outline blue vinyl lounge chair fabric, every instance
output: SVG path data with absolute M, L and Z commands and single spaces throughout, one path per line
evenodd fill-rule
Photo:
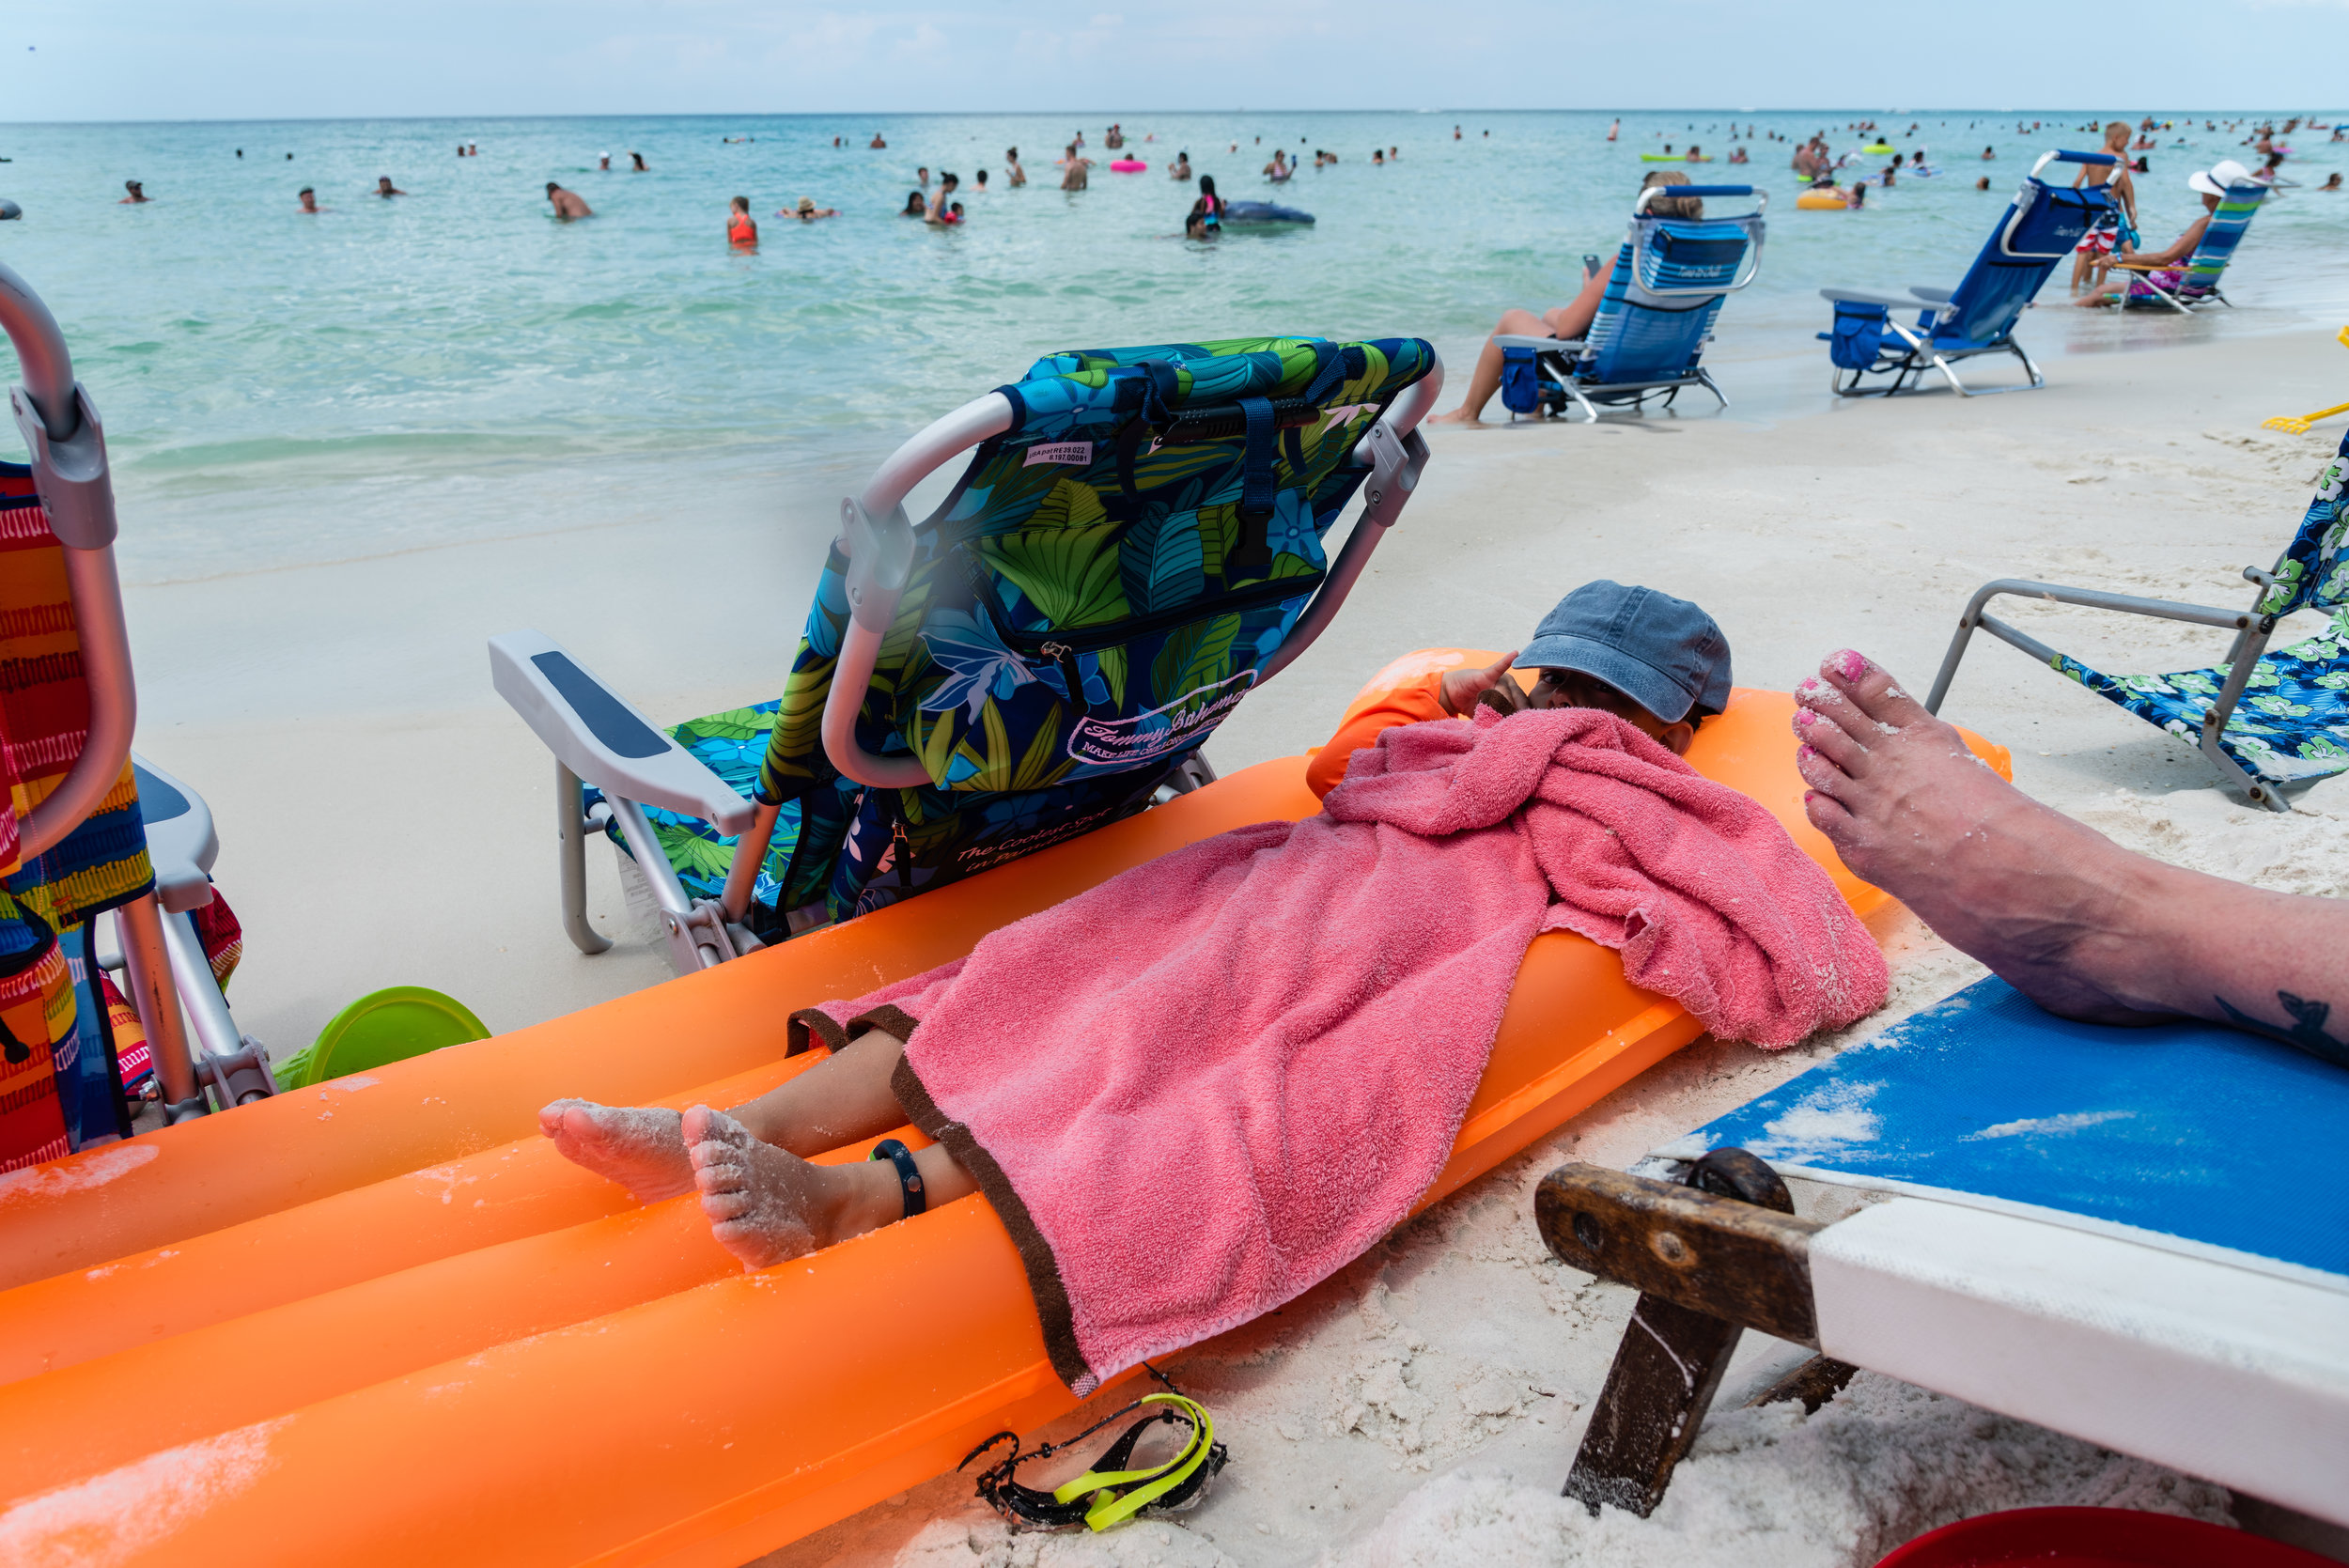
M 1888 395 L 1915 389 L 1928 372 L 1937 371 L 1965 396 L 2025 387 L 1968 388 L 1953 367 L 1962 361 L 1987 354 L 2011 354 L 2024 365 L 2030 389 L 2044 385 L 2044 377 L 2014 338 L 2015 327 L 2060 259 L 2069 256 L 2083 235 L 2114 210 L 2104 189 L 2054 187 L 2038 177 L 2049 163 L 2111 163 L 2109 155 L 2057 151 L 2043 155 L 1955 288 L 1914 287 L 1905 295 L 1857 289 L 1821 289 L 1821 295 L 1835 305 L 1832 327 L 1818 336 L 1830 345 L 1831 384 L 1839 396 Z M 1918 312 L 1913 326 L 1898 318 L 1910 309 Z
M 2310 1052 L 2342 1048 L 2315 1008 L 2301 1017 L 2307 1048 L 2198 1021 L 2124 1029 L 2056 1019 L 1998 979 L 1985 978 L 1656 1152 L 1638 1173 L 1670 1178 L 1708 1151 L 1740 1146 L 1796 1187 L 1796 1208 L 1820 1225 L 1802 1245 L 1817 1349 L 1825 1355 L 2349 1525 L 2349 1188 L 2311 1177 L 2301 1151 L 2329 1148 L 2349 1120 L 2349 1070 Z
M 2162 305 L 2187 314 L 2193 306 L 2214 302 L 2231 305 L 2219 288 L 2220 278 L 2259 209 L 2272 189 L 2257 182 L 2229 186 L 2194 252 L 2179 269 L 2143 272 L 2134 277 L 2123 303 L 2130 305 Z
M 1700 384 L 1728 404 L 1699 362 L 1728 293 L 1750 285 L 1757 274 L 1766 230 L 1761 194 L 1745 185 L 1653 187 L 1641 193 L 1642 201 L 1657 196 L 1709 198 L 1754 195 L 1757 209 L 1745 216 L 1700 219 L 1659 217 L 1638 210 L 1615 259 L 1593 323 L 1580 341 L 1503 337 L 1502 401 L 1516 414 L 1559 413 L 1574 406 L 1595 420 L 1597 406 L 1641 405 L 1653 396 L 1668 404 L 1685 387 Z
M 946 501 L 915 529 L 915 560 L 855 724 L 859 745 L 875 755 L 919 758 L 932 782 L 916 788 L 869 788 L 837 771 L 817 733 L 849 616 L 848 559 L 834 545 L 782 698 L 680 725 L 671 735 L 727 782 L 783 806 L 744 923 L 763 939 L 884 906 L 1142 811 L 1260 677 L 1326 575 L 1322 537 L 1369 473 L 1353 456 L 1367 428 L 1436 363 L 1426 343 L 1408 338 L 1348 344 L 1293 337 L 1082 351 L 1048 356 L 1002 392 L 1015 411 L 1011 428 L 981 444 Z M 701 819 L 654 811 L 651 823 L 690 896 L 716 897 L 737 841 Z
M 2217 1253 L 2263 1270 L 2349 1278 L 2349 1186 L 2301 1181 L 2278 1151 L 2328 1146 L 2349 1124 L 2349 1049 L 2318 1020 L 2305 1048 L 2231 1028 L 2193 1020 L 2135 1029 L 2080 1023 L 2049 1015 L 1997 977 L 1981 980 L 1657 1153 L 1685 1160 L 1714 1147 L 1741 1146 L 1784 1174 L 2090 1223 L 2167 1250 Z
M 1926 706 L 1938 711 L 1972 629 L 1978 625 L 2135 715 L 2198 746 L 2256 801 L 2276 810 L 2287 809 L 2273 784 L 2305 782 L 2349 770 L 2349 567 L 2344 491 L 2349 491 L 2349 436 L 2323 472 L 2297 530 L 2270 572 L 2244 574 L 2261 584 L 2257 602 L 2248 611 L 2229 611 L 2009 580 L 1985 584 L 1969 604 Z M 1999 594 L 2032 597 L 2238 629 L 2237 644 L 2227 661 L 2200 669 L 2147 675 L 2108 675 L 1982 613 L 1984 604 Z M 2265 644 L 2279 619 L 2304 610 L 2326 613 L 2331 617 L 2323 631 L 2273 653 Z

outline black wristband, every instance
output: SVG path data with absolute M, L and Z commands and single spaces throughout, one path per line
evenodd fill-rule
M 903 1218 L 909 1219 L 924 1214 L 926 1204 L 925 1184 L 913 1154 L 902 1141 L 884 1138 L 874 1148 L 870 1157 L 874 1160 L 887 1160 L 895 1166 L 903 1194 Z

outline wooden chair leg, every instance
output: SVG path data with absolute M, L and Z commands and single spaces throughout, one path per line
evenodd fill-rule
M 1675 1279 L 1671 1296 L 1642 1290 L 1565 1485 L 1563 1494 L 1582 1501 L 1594 1515 L 1607 1503 L 1645 1518 L 1662 1499 L 1674 1469 L 1695 1438 L 1742 1331 L 1740 1322 L 1682 1303 L 1692 1294 L 1744 1295 L 1735 1281 L 1717 1276 L 1707 1291 L 1693 1292 Z M 1661 1208 L 1622 1214 L 1617 1224 L 1601 1223 L 1593 1205 L 1573 1203 L 1550 1188 L 1569 1173 L 1561 1171 L 1546 1183 L 1536 1209 L 1543 1233 L 1562 1259 L 1605 1274 L 1645 1284 L 1658 1263 L 1673 1274 L 1698 1265 L 1700 1252 L 1719 1253 L 1704 1227 Z M 1692 1166 L 1686 1182 L 1700 1192 L 1790 1216 L 1792 1195 L 1763 1161 L 1738 1148 L 1709 1152 Z M 1718 1260 L 1722 1275 L 1739 1274 L 1737 1248 Z M 1797 1248 L 1806 1235 L 1798 1230 L 1786 1238 Z M 1808 1317 L 1807 1277 L 1799 1313 Z M 1766 1291 L 1771 1282 L 1756 1280 L 1752 1288 Z

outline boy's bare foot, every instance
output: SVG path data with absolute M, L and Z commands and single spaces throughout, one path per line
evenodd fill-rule
M 831 1208 L 818 1170 L 797 1157 L 754 1137 L 739 1121 L 706 1106 L 695 1106 L 685 1113 L 681 1125 L 704 1213 L 712 1222 L 714 1237 L 750 1269 L 763 1268 L 831 1244 L 822 1217 Z
M 1471 427 L 1480 427 L 1485 423 L 1463 405 L 1446 413 L 1432 416 L 1425 422 L 1433 424 L 1449 424 Z
M 1900 899 L 1938 935 L 1984 964 L 2052 1013 L 2095 1022 L 2143 1023 L 2172 1015 L 2139 1004 L 2139 987 L 2122 983 L 2144 953 L 2139 927 L 2163 898 L 2150 883 L 2158 869 L 2087 827 L 2029 799 L 1975 758 L 1954 729 L 1929 713 L 1885 672 L 1848 648 L 1823 660 L 1820 676 L 1797 686 L 1798 767 L 1807 784 L 1806 813 L 1853 872 Z
M 609 1107 L 568 1097 L 549 1104 L 538 1113 L 541 1130 L 567 1158 L 628 1188 L 640 1202 L 650 1203 L 677 1196 L 694 1188 L 693 1172 L 680 1131 L 679 1112 L 660 1109 Z

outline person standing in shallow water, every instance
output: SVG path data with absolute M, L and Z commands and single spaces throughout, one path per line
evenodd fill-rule
M 593 216 L 592 210 L 580 195 L 550 180 L 546 186 L 547 198 L 553 208 L 554 216 L 559 220 L 568 221 Z
M 322 210 L 317 205 L 313 188 L 305 186 L 298 193 L 299 211 L 305 214 L 318 214 Z
M 1066 150 L 1066 167 L 1060 188 L 1065 192 L 1080 192 L 1088 189 L 1090 160 L 1081 157 L 1075 143 L 1071 143 Z
M 750 212 L 750 205 L 747 196 L 737 195 L 731 199 L 729 216 L 727 222 L 727 236 L 730 246 L 739 250 L 755 250 L 758 241 L 757 226 Z
M 143 181 L 131 179 L 124 182 L 124 186 L 128 194 L 118 201 L 118 205 L 144 204 L 153 199 L 144 195 Z
M 1028 181 L 1020 163 L 1017 147 L 1006 148 L 1006 184 L 1012 187 L 1023 187 Z

